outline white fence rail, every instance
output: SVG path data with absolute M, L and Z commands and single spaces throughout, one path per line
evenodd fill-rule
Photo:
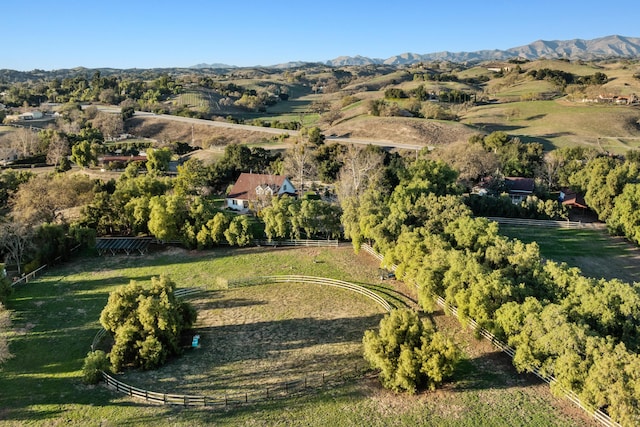
M 339 241 L 337 240 L 322 239 L 318 240 L 304 239 L 285 239 L 283 240 L 254 240 L 253 243 L 258 246 L 292 246 L 315 247 L 339 247 Z
M 489 220 L 494 221 L 500 224 L 517 226 L 534 227 L 559 228 L 578 229 L 605 229 L 606 225 L 602 223 L 586 223 L 570 221 L 539 220 L 515 218 L 495 217 L 485 217 Z
M 272 276 L 263 276 L 246 279 L 240 279 L 228 282 L 229 287 L 271 283 L 302 283 L 317 284 L 336 287 L 352 291 L 368 297 L 377 303 L 388 312 L 392 309 L 391 305 L 382 297 L 376 293 L 362 286 L 344 281 L 319 277 L 296 275 L 276 275 Z

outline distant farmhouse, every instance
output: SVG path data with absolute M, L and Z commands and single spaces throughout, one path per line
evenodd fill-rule
M 26 112 L 18 115 L 18 120 L 35 120 L 43 118 L 44 114 L 42 112 L 38 111 L 32 111 L 30 112 Z
M 533 178 L 515 177 L 505 177 L 505 186 L 512 203 L 516 204 L 520 204 L 521 202 L 525 201 L 528 196 L 532 195 L 535 187 L 535 182 Z
M 236 182 L 230 190 L 226 198 L 226 207 L 233 210 L 244 212 L 266 206 L 272 197 L 286 194 L 292 196 L 296 196 L 296 191 L 289 179 L 281 175 L 242 173 Z
M 514 64 L 507 63 L 501 62 L 492 62 L 485 65 L 485 68 L 489 71 L 497 73 L 504 72 L 509 72 L 514 69 Z

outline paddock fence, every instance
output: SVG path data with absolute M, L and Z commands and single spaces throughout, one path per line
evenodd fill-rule
M 156 392 L 132 386 L 116 379 L 106 371 L 101 374 L 107 386 L 117 392 L 151 403 L 189 407 L 193 406 L 221 408 L 238 405 L 254 403 L 271 399 L 282 398 L 353 379 L 362 378 L 372 371 L 364 364 L 355 363 L 352 367 L 346 367 L 337 371 L 312 374 L 307 375 L 300 379 L 289 381 L 280 381 L 268 386 L 254 386 L 244 392 L 223 393 L 216 396 L 190 395 Z M 237 280 L 229 282 L 229 288 L 274 283 L 306 283 L 337 287 L 358 293 L 371 299 L 389 312 L 392 307 L 386 300 L 376 293 L 362 286 L 339 280 L 310 276 L 288 275 L 263 276 Z M 103 340 L 109 336 L 108 331 L 102 328 L 95 336 L 91 345 L 92 352 L 98 349 Z M 202 292 L 203 288 L 182 288 L 175 291 L 175 296 L 183 298 Z
M 253 244 L 257 246 L 289 246 L 316 247 L 339 247 L 339 241 L 334 239 L 292 239 L 276 240 L 254 239 Z
M 15 287 L 19 285 L 28 283 L 28 282 L 33 280 L 39 275 L 43 274 L 49 265 L 45 264 L 33 271 L 27 274 L 23 275 L 23 276 L 12 281 L 10 286 Z M 81 246 L 80 244 L 70 249 L 70 253 L 77 251 Z M 62 256 L 59 256 L 54 259 L 54 262 L 59 262 L 62 260 Z
M 541 220 L 513 218 L 499 217 L 485 217 L 489 220 L 505 225 L 529 227 L 563 228 L 570 229 L 588 229 L 601 230 L 606 229 L 606 225 L 603 223 L 587 223 L 571 221 Z
M 621 427 L 621 425 L 610 418 L 607 414 L 602 411 L 583 404 L 576 393 L 559 385 L 554 377 L 542 374 L 537 368 L 530 371 L 536 376 L 551 385 L 562 391 L 566 398 L 583 410 L 591 415 L 595 420 L 608 427 Z M 466 317 L 462 320 L 473 329 L 478 331 L 481 336 L 486 339 L 503 352 L 507 354 L 513 359 L 515 355 L 515 349 L 504 343 L 489 331 L 479 326 L 475 320 Z M 451 313 L 460 319 L 456 307 L 447 303 L 443 297 L 434 295 L 434 298 L 438 305 L 442 307 L 447 312 Z M 362 247 L 365 251 L 371 254 L 379 260 L 383 259 L 382 255 L 377 253 L 370 246 L 365 244 Z M 391 267 L 395 271 L 396 265 Z
M 155 392 L 132 386 L 116 379 L 108 373 L 103 372 L 103 378 L 107 387 L 125 395 L 151 403 L 169 405 L 178 405 L 186 407 L 211 407 L 215 409 L 222 409 L 239 405 L 256 403 L 269 400 L 289 397 L 302 394 L 310 391 L 364 377 L 371 371 L 365 365 L 355 364 L 351 367 L 332 372 L 322 372 L 312 375 L 308 375 L 298 380 L 284 381 L 262 386 L 252 386 L 247 391 L 223 393 L 211 396 L 199 395 L 190 395 Z

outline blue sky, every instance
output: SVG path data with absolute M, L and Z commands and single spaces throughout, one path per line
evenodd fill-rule
M 125 68 L 186 67 L 201 63 L 221 63 L 240 66 L 269 65 L 291 61 L 324 61 L 338 57 L 359 55 L 377 58 L 385 58 L 407 52 L 422 54 L 443 51 L 453 52 L 511 48 L 540 40 L 592 39 L 614 34 L 640 38 L 640 31 L 634 22 L 640 14 L 639 0 L 609 2 L 555 0 L 425 1 L 336 1 L 240 0 L 214 1 L 194 0 L 172 1 L 105 0 L 98 2 L 87 0 L 31 0 L 25 1 L 5 1 L 0 9 L 1 44 L 0 49 L 0 67 L 20 70 L 73 68 L 77 66 Z

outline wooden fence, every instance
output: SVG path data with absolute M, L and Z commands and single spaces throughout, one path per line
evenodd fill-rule
M 308 375 L 301 379 L 292 381 L 284 381 L 271 386 L 255 387 L 243 393 L 226 393 L 214 397 L 195 395 L 187 395 L 155 392 L 135 387 L 117 380 L 107 373 L 103 371 L 103 377 L 108 387 L 135 398 L 142 399 L 148 402 L 171 405 L 194 406 L 207 406 L 225 408 L 231 405 L 245 404 L 288 396 L 348 379 L 361 377 L 370 370 L 364 365 L 356 364 L 352 367 L 333 372 L 324 372 L 313 375 Z M 339 280 L 310 276 L 284 275 L 282 276 L 263 276 L 233 281 L 229 283 L 229 287 L 245 286 L 272 283 L 306 283 L 332 286 L 352 291 L 368 297 L 383 307 L 387 312 L 392 310 L 390 304 L 376 293 L 362 286 Z M 185 297 L 198 293 L 203 290 L 199 288 L 184 288 L 174 291 L 177 297 Z M 107 334 L 106 329 L 101 329 L 95 336 L 91 346 L 92 351 L 96 350 Z
M 543 375 L 538 369 L 533 369 L 532 373 L 549 384 L 553 384 L 564 393 L 567 398 L 576 405 L 593 416 L 595 420 L 608 427 L 621 427 L 620 424 L 612 420 L 606 413 L 583 404 L 575 392 L 558 385 L 556 379 L 552 376 Z M 515 355 L 515 349 L 502 342 L 489 331 L 478 326 L 477 322 L 473 319 L 465 318 L 465 322 L 473 329 L 478 331 L 480 335 L 489 341 L 496 347 L 507 354 L 513 359 Z M 459 318 L 456 306 L 448 305 L 442 297 L 434 295 L 434 298 L 439 306 L 443 307 L 447 311 Z M 383 259 L 382 255 L 377 253 L 370 246 L 365 244 L 361 247 L 381 261 Z M 395 271 L 396 265 L 391 267 Z
M 222 408 L 244 404 L 254 403 L 267 400 L 287 397 L 329 385 L 344 382 L 345 380 L 363 377 L 369 371 L 366 366 L 357 364 L 350 368 L 344 368 L 334 372 L 325 372 L 307 376 L 298 380 L 280 382 L 269 386 L 253 387 L 245 392 L 223 393 L 216 396 L 192 395 L 161 393 L 138 388 L 117 380 L 103 371 L 103 378 L 107 386 L 119 392 L 134 398 L 142 399 L 150 403 L 170 405 L 179 405 L 187 407 L 194 406 Z
M 321 239 L 317 240 L 305 239 L 295 239 L 273 240 L 259 240 L 257 239 L 253 241 L 253 245 L 260 246 L 292 246 L 315 247 L 339 247 L 339 241 L 337 240 Z
M 32 280 L 36 278 L 36 276 L 44 272 L 48 266 L 46 263 L 35 270 L 15 280 L 11 283 L 11 287 L 14 287 L 20 284 L 25 284 Z M 70 249 L 70 253 L 77 251 L 81 246 L 80 244 Z M 54 259 L 54 262 L 59 262 L 62 260 L 62 256 L 59 256 Z
M 11 287 L 15 287 L 21 284 L 25 284 L 29 282 L 31 280 L 35 279 L 36 276 L 42 272 L 47 268 L 47 264 L 43 265 L 37 269 L 17 279 L 11 283 Z
M 495 217 L 486 217 L 489 221 L 494 221 L 500 224 L 517 226 L 532 227 L 560 228 L 577 229 L 605 229 L 606 225 L 602 223 L 588 223 L 568 221 L 540 220 L 515 218 Z
M 295 275 L 284 275 L 280 276 L 276 275 L 274 276 L 263 276 L 245 279 L 240 279 L 228 282 L 229 287 L 233 287 L 272 283 L 301 283 L 316 284 L 336 287 L 352 291 L 368 297 L 380 305 L 388 312 L 392 309 L 391 305 L 382 297 L 376 293 L 362 286 L 344 281 L 319 277 Z

